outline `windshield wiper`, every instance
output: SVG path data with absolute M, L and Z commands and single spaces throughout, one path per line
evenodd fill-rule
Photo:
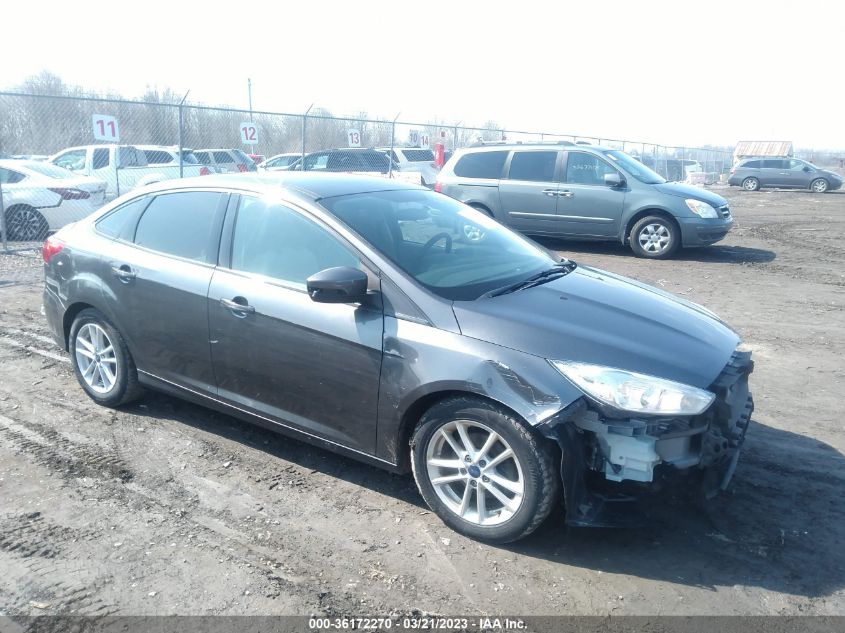
M 573 271 L 578 265 L 573 261 L 564 259 L 559 263 L 549 269 L 544 270 L 528 278 L 501 288 L 490 291 L 482 296 L 489 297 L 494 297 L 537 286 L 562 277 Z

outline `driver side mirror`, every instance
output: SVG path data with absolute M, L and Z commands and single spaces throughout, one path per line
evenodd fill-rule
M 613 187 L 623 187 L 626 183 L 625 179 L 617 173 L 604 174 L 604 182 L 606 186 Z
M 358 269 L 349 267 L 333 267 L 318 272 L 306 279 L 307 291 L 312 301 L 322 303 L 358 303 L 364 301 L 367 293 L 368 279 L 367 274 Z

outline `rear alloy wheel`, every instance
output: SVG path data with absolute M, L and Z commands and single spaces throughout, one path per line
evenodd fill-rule
M 535 530 L 549 514 L 558 495 L 559 484 L 554 460 L 550 448 L 530 428 L 507 412 L 486 401 L 460 396 L 438 403 L 424 415 L 412 439 L 412 463 L 414 475 L 421 493 L 428 505 L 451 528 L 470 537 L 491 542 L 510 542 L 523 537 Z
M 8 210 L 6 214 L 6 225 L 8 233 L 8 239 L 15 241 L 37 241 L 46 239 L 49 227 L 47 222 L 41 213 L 32 207 L 24 206 L 18 206 Z
M 94 401 L 104 406 L 115 407 L 137 398 L 142 391 L 137 379 L 137 372 L 134 362 L 122 337 L 113 325 L 96 309 L 85 309 L 79 313 L 72 326 L 69 337 L 69 351 L 75 375 L 81 386 Z
M 754 177 L 750 177 L 743 180 L 742 185 L 743 188 L 748 191 L 755 191 L 759 190 L 760 186 L 759 180 Z
M 819 178 L 811 182 L 810 188 L 813 192 L 818 193 L 826 193 L 829 187 L 829 183 L 823 178 Z
M 639 220 L 631 230 L 630 239 L 631 248 L 637 256 L 654 259 L 662 259 L 671 257 L 680 245 L 680 234 L 677 225 L 663 216 L 649 216 Z

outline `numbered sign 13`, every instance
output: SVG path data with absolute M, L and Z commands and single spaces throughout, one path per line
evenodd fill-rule
M 253 145 L 258 143 L 259 141 L 258 129 L 255 123 L 251 122 L 242 122 L 240 126 L 241 143 L 246 144 Z
M 119 142 L 120 138 L 118 122 L 115 116 L 95 114 L 92 116 L 94 140 L 113 142 Z
M 355 129 L 350 129 L 347 131 L 348 147 L 361 147 L 361 134 L 359 130 Z

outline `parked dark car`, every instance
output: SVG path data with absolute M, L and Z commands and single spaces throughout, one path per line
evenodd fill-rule
M 817 193 L 823 193 L 841 188 L 843 183 L 843 178 L 834 172 L 822 169 L 804 160 L 792 158 L 754 158 L 740 161 L 735 167 L 731 169 L 728 181 L 731 186 L 740 186 L 749 191 L 756 191 L 764 187 L 808 189 Z
M 732 476 L 753 407 L 747 379 L 752 367 L 749 353 L 738 350 L 739 337 L 716 316 L 701 307 L 644 284 L 557 257 L 480 212 L 426 188 L 377 177 L 292 172 L 288 174 L 214 176 L 167 182 L 138 190 L 48 239 L 44 246 L 46 319 L 58 342 L 68 350 L 78 382 L 94 401 L 113 408 L 139 396 L 143 387 L 161 390 L 396 472 L 412 471 L 424 500 L 453 529 L 479 539 L 503 542 L 526 536 L 544 520 L 562 496 L 570 525 L 616 524 L 633 497 L 668 479 L 711 492 L 725 487 Z
M 391 160 L 385 153 L 373 149 L 361 148 L 339 148 L 319 151 L 305 155 L 305 171 L 351 172 L 365 172 L 387 174 L 391 169 Z M 301 159 L 290 164 L 288 171 L 302 170 Z M 392 168 L 399 172 L 398 167 L 394 161 Z

